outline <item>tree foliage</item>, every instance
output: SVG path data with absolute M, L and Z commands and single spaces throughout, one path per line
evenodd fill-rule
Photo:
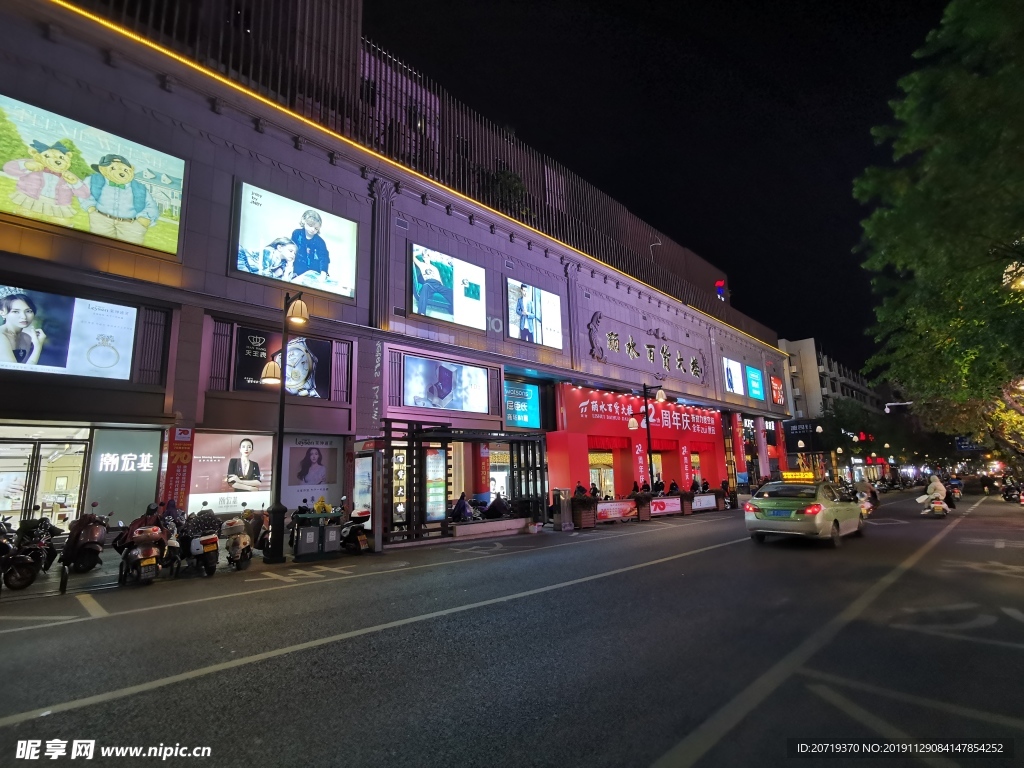
M 862 250 L 882 304 L 876 308 L 877 326 L 872 330 L 882 349 L 867 365 L 907 395 L 927 427 L 968 434 L 986 433 L 1019 450 L 1024 449 L 1024 397 L 1019 410 L 1005 398 L 1024 378 L 1024 356 L 1018 351 L 1024 335 L 1024 293 L 1003 284 L 1024 265 L 1024 70 L 1024 4 L 1016 0 L 954 0 L 946 8 L 940 27 L 929 34 L 925 46 L 914 55 L 923 65 L 898 83 L 902 96 L 891 103 L 896 123 L 873 131 L 878 142 L 892 144 L 893 165 L 869 168 L 854 184 L 854 197 L 874 208 L 863 224 Z

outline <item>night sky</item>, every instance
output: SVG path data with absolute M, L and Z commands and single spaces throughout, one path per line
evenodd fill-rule
M 655 227 L 728 273 L 734 306 L 789 338 L 817 337 L 831 356 L 856 368 L 875 350 L 865 331 L 873 319 L 869 277 L 854 252 L 866 210 L 852 199 L 852 181 L 867 165 L 889 162 L 890 151 L 875 147 L 869 128 L 892 120 L 887 102 L 898 95 L 896 80 L 916 67 L 911 55 L 939 23 L 946 0 L 750 0 L 602 1 L 530 0 L 370 0 L 364 4 L 364 35 L 444 87 L 455 97 L 497 123 L 512 126 L 519 138 L 582 176 Z

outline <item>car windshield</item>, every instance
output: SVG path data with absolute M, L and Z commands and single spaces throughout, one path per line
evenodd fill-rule
M 759 498 L 785 498 L 814 499 L 817 494 L 817 487 L 812 485 L 769 484 L 758 490 L 754 497 Z

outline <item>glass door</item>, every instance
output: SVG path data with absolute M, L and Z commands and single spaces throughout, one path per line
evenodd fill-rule
M 26 489 L 29 485 L 29 472 L 32 462 L 35 443 L 0 443 L 0 517 L 10 517 L 12 525 L 16 528 L 25 504 Z
M 77 517 L 84 478 L 85 464 L 88 451 L 88 443 L 78 442 L 42 443 L 38 445 L 34 501 L 31 508 L 34 516 L 46 517 L 55 525 L 66 530 L 69 523 Z M 38 514 L 33 510 L 36 506 L 40 507 Z

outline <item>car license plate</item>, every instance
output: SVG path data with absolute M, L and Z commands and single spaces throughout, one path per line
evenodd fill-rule
M 148 558 L 141 561 L 140 565 L 144 567 L 145 566 L 152 566 L 156 564 L 156 557 L 152 558 Z
M 215 542 L 204 545 L 203 550 L 205 552 L 212 552 L 218 550 L 218 543 Z
M 357 540 L 359 544 L 360 549 L 367 549 L 368 545 L 366 537 L 363 535 L 358 535 Z
M 791 517 L 793 511 L 789 510 L 776 509 L 774 510 L 769 510 L 769 516 L 776 517 Z

